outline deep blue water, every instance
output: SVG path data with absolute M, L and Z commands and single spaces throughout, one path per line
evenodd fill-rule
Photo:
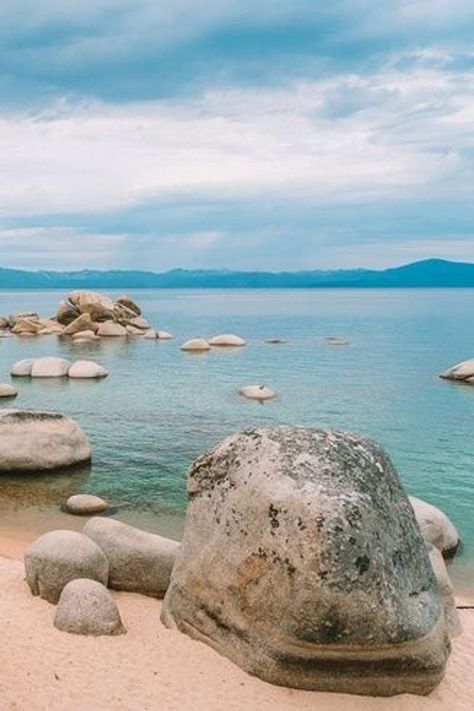
M 93 445 L 93 467 L 60 477 L 0 479 L 4 494 L 13 495 L 18 508 L 32 504 L 57 505 L 71 491 L 82 490 L 106 496 L 124 507 L 129 519 L 147 514 L 149 522 L 172 515 L 182 517 L 185 506 L 184 482 L 187 467 L 194 457 L 235 430 L 261 423 L 283 423 L 338 428 L 361 432 L 375 439 L 388 450 L 408 491 L 441 507 L 452 519 L 464 539 L 464 549 L 452 568 L 453 577 L 462 585 L 474 588 L 474 506 L 473 461 L 474 387 L 441 381 L 436 375 L 448 365 L 474 356 L 474 290 L 319 290 L 173 291 L 144 290 L 130 292 L 152 325 L 175 333 L 175 341 L 111 340 L 82 345 L 53 337 L 30 339 L 0 339 L 0 380 L 9 381 L 9 366 L 20 358 L 51 354 L 72 358 L 92 357 L 109 369 L 110 376 L 102 382 L 15 380 L 21 392 L 14 406 L 58 410 L 78 419 Z M 53 313 L 62 294 L 58 291 L 24 292 L 0 292 L 0 314 L 33 309 L 44 315 Z M 246 348 L 213 351 L 204 355 L 187 355 L 178 349 L 183 340 L 195 336 L 211 336 L 220 332 L 234 332 L 249 340 Z M 240 385 L 264 382 L 277 390 L 280 397 L 264 406 L 244 400 L 236 393 Z M 348 347 L 330 347 L 324 338 L 337 335 L 351 341 Z M 272 336 L 286 338 L 286 345 L 269 345 L 263 341 Z

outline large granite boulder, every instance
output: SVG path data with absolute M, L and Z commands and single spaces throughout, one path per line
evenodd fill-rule
M 78 578 L 89 578 L 107 585 L 109 566 L 103 551 L 89 538 L 80 532 L 65 530 L 55 530 L 47 533 L 38 538 L 27 550 L 25 554 L 25 565 L 26 581 L 34 595 L 38 595 L 52 603 L 57 603 L 63 590 L 67 583 Z
M 189 501 L 183 545 L 174 567 L 162 611 L 163 622 L 211 645 L 244 669 L 272 683 L 300 688 L 384 696 L 402 693 L 428 694 L 442 679 L 450 647 L 442 603 L 433 570 L 411 506 L 389 458 L 376 444 L 357 435 L 305 428 L 271 427 L 251 430 L 232 436 L 194 462 L 188 476 Z
M 100 324 L 99 329 L 98 327 L 97 335 L 101 337 L 127 337 L 127 332 L 126 328 L 121 325 L 117 323 L 107 321 Z
M 430 504 L 415 497 L 410 497 L 410 502 L 412 506 L 423 537 L 425 541 L 433 545 L 446 557 L 453 557 L 457 551 L 460 543 L 459 535 L 456 529 L 450 520 L 441 510 Z
M 71 363 L 70 361 L 59 357 L 51 356 L 46 356 L 35 359 L 32 365 L 31 372 L 31 378 L 50 378 L 63 377 L 67 376 Z
M 56 315 L 57 320 L 60 325 L 66 326 L 73 322 L 80 314 L 79 310 L 74 306 L 72 304 L 61 301 L 58 307 Z
M 6 409 L 0 411 L 0 472 L 25 471 L 41 471 L 67 467 L 90 460 L 91 452 L 88 442 L 80 426 L 73 420 L 61 414 L 49 412 Z
M 14 377 L 27 377 L 31 376 L 31 372 L 35 359 L 23 359 L 14 363 L 11 367 L 10 371 L 10 375 Z
M 64 335 L 68 335 L 72 336 L 78 333 L 85 331 L 91 331 L 94 333 L 98 330 L 98 326 L 92 319 L 89 313 L 84 313 L 79 316 L 75 319 L 68 325 L 67 325 L 63 331 Z
M 78 360 L 71 365 L 68 371 L 68 377 L 75 379 L 90 379 L 103 378 L 108 375 L 108 371 L 101 365 L 91 360 Z
M 118 635 L 126 632 L 122 622 L 118 608 L 110 592 L 100 582 L 86 578 L 78 578 L 70 582 L 63 588 L 55 614 L 54 624 L 57 629 L 70 633 L 94 636 L 105 635 Z
M 474 380 L 474 358 L 456 364 L 441 373 L 440 378 L 461 381 L 472 383 Z
M 72 291 L 68 296 L 69 302 L 82 314 L 89 313 L 93 321 L 102 321 L 114 318 L 114 304 L 109 298 L 97 292 L 91 291 Z
M 95 517 L 84 526 L 84 534 L 88 536 L 100 546 L 107 558 L 110 566 L 109 587 L 119 590 L 129 591 L 160 598 L 164 595 L 168 587 L 171 572 L 180 546 L 178 542 L 149 533 L 112 519 Z

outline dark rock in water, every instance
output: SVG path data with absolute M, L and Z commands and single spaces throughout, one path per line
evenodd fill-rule
M 189 501 L 183 545 L 173 570 L 162 613 L 163 622 L 211 645 L 244 669 L 272 683 L 300 688 L 385 696 L 400 693 L 428 694 L 442 678 L 450 648 L 447 626 L 435 576 L 412 509 L 389 457 L 374 443 L 354 434 L 302 428 L 275 427 L 250 430 L 233 436 L 194 462 L 188 476 Z

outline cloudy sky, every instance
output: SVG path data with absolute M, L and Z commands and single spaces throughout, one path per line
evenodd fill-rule
M 0 241 L 1 265 L 31 269 L 132 268 L 160 271 L 172 268 L 294 269 L 392 265 L 432 256 L 474 261 L 473 207 L 474 101 L 474 2 L 468 0 L 152 0 L 18 0 L 0 3 Z

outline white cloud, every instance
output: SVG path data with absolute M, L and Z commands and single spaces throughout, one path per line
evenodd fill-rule
M 466 72 L 451 73 L 437 66 L 431 69 L 425 66 L 404 71 L 389 67 L 371 76 L 345 75 L 329 80 L 293 84 L 281 90 L 236 89 L 211 92 L 194 101 L 156 101 L 122 105 L 60 102 L 39 114 L 4 113 L 0 118 L 0 152 L 3 158 L 0 179 L 0 215 L 11 217 L 36 214 L 112 211 L 150 200 L 190 196 L 249 197 L 272 195 L 308 201 L 382 200 L 442 190 L 468 191 L 473 178 L 463 152 L 470 146 L 474 103 L 473 75 Z

